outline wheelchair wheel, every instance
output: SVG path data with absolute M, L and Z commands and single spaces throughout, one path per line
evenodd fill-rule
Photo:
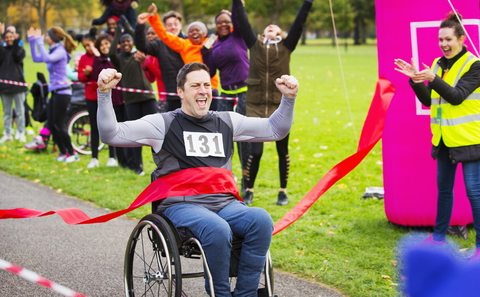
M 91 142 L 90 131 L 91 133 L 90 121 L 88 111 L 82 110 L 73 115 L 73 117 L 69 120 L 67 128 L 68 133 L 71 139 L 71 142 L 74 149 L 76 151 L 80 154 L 86 155 L 91 154 Z M 106 145 L 100 142 L 98 149 L 99 151 Z
M 274 278 L 273 267 L 270 253 L 268 250 L 267 254 L 265 266 L 264 270 L 262 274 L 262 279 L 260 280 L 259 291 L 263 287 L 266 292 L 267 294 L 268 292 L 268 296 L 275 296 L 273 295 L 274 285 Z
M 180 297 L 182 288 L 182 277 L 179 250 L 178 246 L 172 231 L 165 220 L 158 215 L 152 214 L 144 217 L 137 225 L 132 232 L 128 242 L 125 257 L 124 277 L 126 294 L 127 297 L 142 296 L 169 296 Z

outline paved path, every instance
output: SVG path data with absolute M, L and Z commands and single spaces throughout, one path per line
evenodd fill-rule
M 137 222 L 122 217 L 103 224 L 69 226 L 57 215 L 39 218 L 0 220 L 0 259 L 7 261 L 33 271 L 59 284 L 86 295 L 93 296 L 124 296 L 123 273 L 123 261 L 126 244 L 130 233 Z M 81 209 L 91 217 L 107 214 L 106 210 L 96 207 L 89 203 L 58 193 L 47 187 L 39 185 L 23 179 L 0 172 L 0 209 L 6 209 L 22 207 L 37 209 L 43 211 L 75 207 Z M 275 293 L 281 297 L 341 297 L 342 295 L 335 291 L 310 282 L 306 282 L 288 274 L 275 272 Z M 29 282 L 9 272 L 0 270 L 0 296 L 62 296 L 41 286 Z M 203 289 L 203 281 L 199 280 L 192 284 L 192 296 L 207 296 Z M 182 261 L 182 265 L 202 265 L 198 261 Z

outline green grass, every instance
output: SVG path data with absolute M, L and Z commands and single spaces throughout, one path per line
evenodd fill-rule
M 302 218 L 273 238 L 271 249 L 275 268 L 295 274 L 308 280 L 321 282 L 337 289 L 347 296 L 394 296 L 399 294 L 399 287 L 391 284 L 401 282 L 399 274 L 394 265 L 396 260 L 396 244 L 410 229 L 393 225 L 386 219 L 382 200 L 364 200 L 361 196 L 367 186 L 383 186 L 381 144 L 378 144 L 359 166 L 325 193 Z M 298 46 L 292 57 L 291 72 L 300 81 L 300 90 L 296 104 L 294 124 L 291 133 L 289 146 L 291 163 L 288 192 L 290 202 L 287 207 L 275 206 L 279 186 L 278 161 L 274 143 L 266 143 L 256 184 L 253 205 L 265 208 L 276 222 L 286 214 L 320 179 L 333 166 L 356 151 L 357 144 L 348 108 L 336 49 L 325 45 Z M 14 142 L 0 145 L 0 170 L 50 186 L 59 191 L 93 202 L 99 206 L 113 211 L 126 208 L 149 183 L 149 176 L 139 177 L 128 170 L 104 167 L 109 154 L 103 150 L 99 156 L 102 167 L 92 170 L 85 170 L 90 158 L 83 155 L 79 163 L 61 164 L 53 161 L 54 154 L 48 153 L 36 153 L 24 150 L 21 144 Z M 349 96 L 354 126 L 359 137 L 374 91 L 377 78 L 377 57 L 375 45 L 350 46 L 347 51 L 341 49 L 346 85 Z M 29 83 L 35 82 L 35 72 L 40 70 L 46 73 L 45 64 L 34 64 L 29 57 L 25 60 L 26 78 Z M 144 148 L 144 166 L 147 173 L 154 169 L 149 148 Z M 131 217 L 140 218 L 151 211 L 146 206 L 129 213 Z M 474 230 L 469 228 L 469 241 L 457 242 L 462 246 L 473 246 Z M 234 158 L 234 174 L 241 177 L 238 157 Z M 382 275 L 391 276 L 391 281 L 384 279 Z M 37 132 L 41 126 L 38 122 L 35 127 Z

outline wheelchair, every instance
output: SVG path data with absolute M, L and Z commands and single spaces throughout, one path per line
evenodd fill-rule
M 208 277 L 211 297 L 215 296 L 211 274 L 201 244 L 187 228 L 176 228 L 166 216 L 160 213 L 153 213 L 142 218 L 131 233 L 126 249 L 124 267 L 124 274 L 125 292 L 127 297 L 142 296 L 172 296 L 177 297 L 192 296 L 182 284 L 184 279 L 195 278 L 204 278 L 206 273 Z M 273 296 L 273 271 L 270 253 L 267 252 L 265 267 L 261 277 L 258 292 L 259 297 Z M 231 289 L 235 287 L 240 255 L 243 239 L 234 237 L 232 243 L 229 274 Z M 203 260 L 203 270 L 196 272 L 183 272 L 180 257 Z M 156 210 L 159 202 L 152 202 L 152 210 Z

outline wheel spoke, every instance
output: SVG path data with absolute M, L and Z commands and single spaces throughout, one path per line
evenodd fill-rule
M 181 292 L 181 270 L 178 250 L 173 250 L 168 244 L 173 241 L 173 246 L 177 246 L 170 230 L 164 231 L 168 227 L 165 222 L 158 219 L 151 214 L 139 223 L 132 233 L 126 253 L 125 277 L 127 294 L 149 297 L 153 296 L 157 297 L 162 296 L 183 297 L 187 296 Z

